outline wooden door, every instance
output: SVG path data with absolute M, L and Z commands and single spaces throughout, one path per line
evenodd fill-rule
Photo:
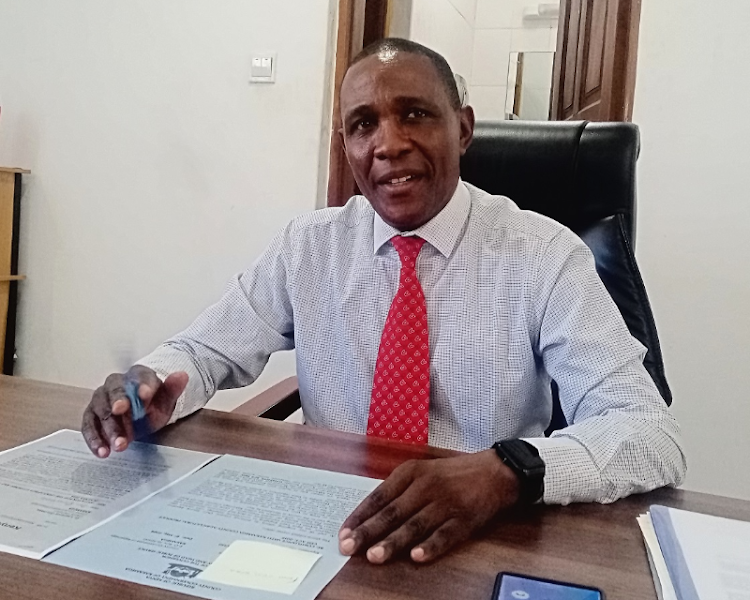
M 341 127 L 339 104 L 339 94 L 342 81 L 350 62 L 362 48 L 379 39 L 385 37 L 388 26 L 389 8 L 390 4 L 388 0 L 339 0 L 338 32 L 334 89 L 334 103 L 331 133 L 328 193 L 327 206 L 343 206 L 350 197 L 359 192 L 347 161 L 338 132 Z
M 632 116 L 632 105 L 634 92 L 639 18 L 640 14 L 640 0 L 561 0 L 557 48 L 554 71 L 551 120 L 631 121 Z

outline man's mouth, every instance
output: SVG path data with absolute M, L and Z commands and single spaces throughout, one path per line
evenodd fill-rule
M 397 172 L 392 174 L 386 175 L 381 178 L 377 181 L 378 185 L 382 186 L 394 193 L 401 190 L 405 191 L 422 179 L 422 175 L 419 173 L 399 173 Z

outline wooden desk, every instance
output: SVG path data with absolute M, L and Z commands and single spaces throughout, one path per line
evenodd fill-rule
M 497 523 L 481 536 L 431 565 L 418 566 L 403 559 L 383 567 L 372 566 L 359 556 L 351 560 L 319 597 L 328 600 L 349 600 L 354 598 L 456 600 L 489 600 L 495 574 L 503 569 L 592 585 L 604 590 L 608 600 L 656 599 L 642 538 L 634 518 L 653 502 L 750 521 L 750 503 L 702 494 L 663 489 L 650 494 L 632 497 L 610 505 L 572 505 L 568 507 L 535 507 L 532 511 Z M 215 453 L 226 452 L 287 463 L 383 478 L 397 465 L 408 458 L 445 456 L 451 452 L 428 448 L 402 447 L 357 436 L 205 409 L 160 433 L 157 438 L 162 444 Z M 90 391 L 0 376 L 0 451 L 63 428 L 79 428 L 81 413 L 91 395 Z M 52 594 L 57 598 L 101 599 L 106 598 L 133 598 L 176 599 L 182 595 L 0 553 L 0 578 L 3 597 L 46 600 Z

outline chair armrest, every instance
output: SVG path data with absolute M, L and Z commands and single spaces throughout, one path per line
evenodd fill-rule
M 283 380 L 234 409 L 232 413 L 266 418 L 274 420 L 283 420 L 301 407 L 298 385 L 298 378 L 294 376 Z

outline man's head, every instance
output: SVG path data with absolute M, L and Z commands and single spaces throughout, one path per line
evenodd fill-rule
M 340 92 L 342 127 L 341 134 L 346 154 L 358 186 L 384 221 L 401 230 L 415 229 L 433 218 L 449 201 L 458 181 L 460 158 L 472 140 L 474 117 L 471 107 L 462 108 L 452 72 L 444 58 L 430 49 L 410 41 L 398 39 L 383 39 L 366 48 L 356 57 L 346 73 Z

